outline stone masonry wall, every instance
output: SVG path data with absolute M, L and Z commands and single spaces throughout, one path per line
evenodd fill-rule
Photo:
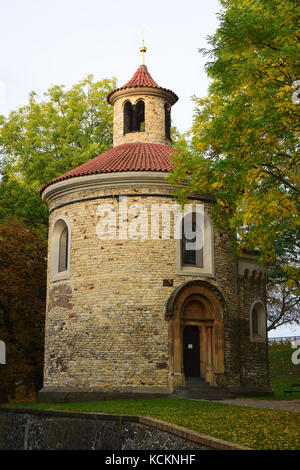
M 186 281 L 200 278 L 196 276 L 176 274 L 176 242 L 174 238 L 162 239 L 100 240 L 95 232 L 98 223 L 97 208 L 101 203 L 113 203 L 117 216 L 119 204 L 116 194 L 137 194 L 128 198 L 128 207 L 135 203 L 143 203 L 151 214 L 151 204 L 170 204 L 174 199 L 161 197 L 156 194 L 172 194 L 171 187 L 124 187 L 116 189 L 101 189 L 75 192 L 51 201 L 50 205 L 49 254 L 48 266 L 51 266 L 51 236 L 55 220 L 62 215 L 70 222 L 71 232 L 70 279 L 50 282 L 48 271 L 48 280 L 45 349 L 44 387 L 110 391 L 159 392 L 169 392 L 168 378 L 169 368 L 169 325 L 164 316 L 166 302 L 173 290 Z M 232 257 L 229 243 L 224 234 L 214 230 L 214 241 L 215 277 L 200 277 L 220 288 L 228 307 L 228 313 L 224 318 L 225 386 L 240 389 L 241 371 L 241 349 L 240 322 L 241 308 L 247 318 L 248 306 L 239 304 L 237 262 Z M 99 196 L 112 196 L 103 200 L 99 199 L 78 202 L 55 209 L 59 205 L 72 201 Z M 211 214 L 212 203 L 205 202 L 205 213 Z M 252 357 L 243 354 L 243 361 L 252 361 Z M 261 372 L 257 380 L 265 379 L 265 372 Z M 136 218 L 133 214 L 129 219 L 129 224 Z M 166 279 L 174 285 L 163 285 Z M 139 196 L 146 193 L 152 197 Z M 245 363 L 245 370 L 251 366 Z M 267 365 L 261 363 L 265 371 Z M 251 350 L 255 354 L 254 346 Z
M 241 376 L 241 385 L 243 389 L 250 391 L 261 390 L 259 391 L 267 390 L 269 386 L 268 367 L 268 345 L 267 341 L 263 342 L 256 342 L 251 339 L 250 330 L 250 313 L 251 307 L 255 301 L 260 301 L 266 306 L 265 287 L 265 280 L 260 278 L 247 277 L 239 278 L 239 285 L 241 304 L 241 342 L 240 349 L 242 361 Z
M 129 96 L 123 95 L 117 99 L 114 105 L 114 128 L 113 145 L 115 146 L 126 143 L 144 142 L 165 144 L 166 145 L 171 145 L 171 140 L 165 136 L 165 112 L 164 105 L 169 102 L 163 97 L 150 95 L 145 93 L 137 96 L 133 96 L 130 94 Z M 132 132 L 124 134 L 124 114 L 123 109 L 125 101 L 129 101 L 134 104 L 141 99 L 145 102 L 145 130 L 141 132 Z
M 123 450 L 225 450 L 245 450 L 245 447 L 195 432 L 188 429 L 166 423 L 156 419 L 139 416 L 113 415 L 98 413 L 90 413 L 29 409 L 4 409 L 0 410 L 0 450 Z

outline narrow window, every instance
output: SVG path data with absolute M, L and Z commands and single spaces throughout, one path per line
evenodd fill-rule
M 171 121 L 170 110 L 170 106 L 167 104 L 164 105 L 165 111 L 165 136 L 169 139 L 171 140 Z
M 58 218 L 54 223 L 52 235 L 51 239 L 50 258 L 50 278 L 51 282 L 56 280 L 67 279 L 70 277 L 70 246 L 71 236 L 70 227 L 68 222 L 62 218 Z
M 65 227 L 60 236 L 59 243 L 59 259 L 58 272 L 62 272 L 67 270 L 68 264 L 68 229 L 69 228 Z
M 4 341 L 0 340 L 0 364 L 1 364 L 5 365 L 6 363 L 6 346 Z
M 128 101 L 127 101 L 124 106 L 124 134 L 128 133 L 133 131 L 133 108 L 132 104 Z
M 264 342 L 266 341 L 266 320 L 265 307 L 261 301 L 257 301 L 251 309 L 250 312 L 250 336 L 253 341 Z
M 258 336 L 259 332 L 258 323 L 258 313 L 256 309 L 254 308 L 252 312 L 252 328 L 253 336 Z
M 183 219 L 182 228 L 182 265 L 196 266 L 203 267 L 203 232 L 201 228 L 197 225 L 196 220 L 196 213 L 194 212 L 189 214 Z
M 135 106 L 135 114 L 134 112 L 135 120 L 134 126 L 136 132 L 140 132 L 145 130 L 145 106 L 144 101 L 141 100 L 137 102 L 137 103 Z

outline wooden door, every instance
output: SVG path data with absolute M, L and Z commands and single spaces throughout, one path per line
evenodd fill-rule
M 185 326 L 183 333 L 183 357 L 184 373 L 186 377 L 200 377 L 200 355 L 199 332 L 199 328 L 196 326 Z

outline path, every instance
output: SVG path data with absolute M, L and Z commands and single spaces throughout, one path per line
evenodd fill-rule
M 256 408 L 273 409 L 283 410 L 300 413 L 300 400 L 282 401 L 284 400 L 261 400 L 245 399 L 241 398 L 239 399 L 232 399 L 218 400 L 218 403 L 231 404 L 231 405 L 244 406 L 252 407 Z

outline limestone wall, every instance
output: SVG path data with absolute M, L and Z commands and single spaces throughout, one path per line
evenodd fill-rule
M 241 334 L 241 319 L 249 317 L 249 301 L 257 296 L 257 289 L 250 290 L 248 303 L 240 302 L 239 282 L 237 262 L 231 255 L 230 243 L 224 234 L 214 229 L 214 275 L 178 275 L 176 264 L 176 241 L 172 235 L 169 239 L 128 239 L 100 240 L 97 234 L 97 228 L 100 218 L 97 214 L 99 204 L 112 204 L 118 220 L 120 203 L 119 195 L 128 195 L 128 207 L 141 202 L 148 210 L 149 234 L 151 229 L 151 204 L 170 204 L 174 202 L 170 186 L 140 186 L 134 185 L 88 189 L 62 193 L 57 198 L 51 197 L 48 201 L 50 211 L 48 277 L 45 349 L 44 387 L 54 390 L 65 389 L 134 392 L 171 393 L 169 354 L 170 338 L 169 321 L 165 319 L 166 302 L 174 289 L 189 280 L 204 279 L 218 288 L 225 299 L 227 310 L 224 314 L 224 351 L 225 373 L 220 383 L 230 389 L 241 390 L 241 369 L 250 371 L 255 347 L 249 346 L 249 334 Z M 51 249 L 53 224 L 60 217 L 67 219 L 71 228 L 70 278 L 50 283 Z M 258 359 L 261 370 L 257 376 L 258 387 L 266 387 L 267 367 L 266 361 Z M 192 201 L 204 204 L 206 214 L 211 214 L 213 203 L 206 201 Z M 136 218 L 132 213 L 127 220 L 129 226 Z M 171 234 L 175 232 L 171 222 Z M 258 289 L 261 296 L 264 287 Z
M 250 323 L 249 316 L 252 304 L 256 301 L 260 301 L 266 306 L 266 294 L 265 279 L 260 277 L 251 277 L 245 276 L 239 279 L 239 285 L 241 308 L 242 311 L 240 332 L 241 342 L 240 350 L 241 354 L 241 378 L 242 388 L 249 391 L 254 390 L 267 390 L 269 386 L 268 365 L 268 345 L 267 341 L 256 341 L 251 338 L 250 331 Z
M 70 278 L 62 281 L 51 282 L 48 274 L 48 290 L 45 341 L 46 345 L 44 386 L 118 389 L 127 390 L 168 391 L 168 378 L 169 334 L 168 323 L 164 317 L 166 301 L 175 287 L 191 277 L 176 276 L 176 244 L 174 238 L 153 240 L 99 240 L 96 231 L 97 224 L 100 219 L 97 215 L 97 209 L 100 203 L 112 203 L 118 216 L 118 199 L 113 197 L 104 200 L 82 201 L 53 211 L 50 216 L 49 239 L 49 256 L 48 265 L 51 265 L 51 248 L 53 224 L 60 215 L 68 220 L 71 227 Z M 170 204 L 172 199 L 154 196 L 153 188 L 144 187 L 137 189 L 130 187 L 117 191 L 121 194 L 137 192 L 136 197 L 128 197 L 128 207 L 135 203 L 143 203 L 151 214 L 151 204 Z M 112 191 L 106 190 L 88 192 L 89 197 L 108 195 Z M 164 279 L 173 280 L 173 286 L 164 286 Z M 153 193 L 152 197 L 138 196 L 138 193 Z M 80 199 L 88 195 L 83 193 L 78 193 L 75 198 Z M 134 218 L 132 215 L 128 222 L 130 224 Z M 68 200 L 67 196 L 59 202 Z M 164 192 L 171 193 L 166 187 Z M 50 209 L 55 208 L 50 203 Z
M 162 96 L 157 96 L 142 92 L 134 96 L 131 89 L 129 94 L 123 94 L 114 101 L 114 118 L 113 125 L 114 129 L 113 144 L 115 146 L 126 143 L 144 142 L 151 143 L 158 143 L 167 145 L 171 145 L 171 140 L 166 137 L 165 132 L 165 111 L 164 106 L 168 101 L 162 92 Z M 131 132 L 124 134 L 124 114 L 123 109 L 125 101 L 130 101 L 133 105 L 141 99 L 145 104 L 145 130 L 140 132 Z

